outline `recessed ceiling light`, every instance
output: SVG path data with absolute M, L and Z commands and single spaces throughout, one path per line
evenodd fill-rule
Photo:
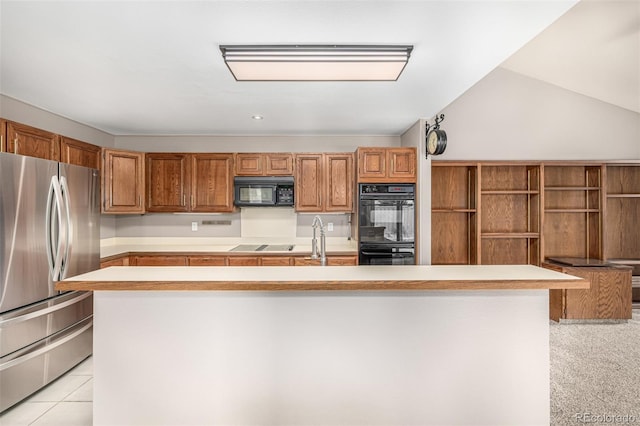
M 237 81 L 396 81 L 407 64 L 413 46 L 409 45 L 261 45 L 221 45 L 220 49 L 227 66 Z
M 255 120 L 262 120 L 264 117 L 261 115 L 254 115 L 251 117 Z

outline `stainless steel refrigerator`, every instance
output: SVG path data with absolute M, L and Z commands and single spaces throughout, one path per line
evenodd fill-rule
M 0 153 L 0 413 L 57 378 L 92 354 L 92 324 L 93 304 L 91 292 L 58 292 L 53 288 L 56 281 L 99 268 L 100 191 L 98 170 L 13 154 Z

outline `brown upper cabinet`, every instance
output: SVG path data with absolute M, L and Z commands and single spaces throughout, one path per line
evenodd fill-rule
M 355 190 L 354 167 L 354 155 L 350 153 L 337 153 L 333 154 L 325 154 L 324 159 L 325 178 L 324 185 L 324 196 L 325 200 L 324 211 L 329 212 L 349 212 L 353 211 L 353 194 Z
M 193 154 L 191 157 L 191 200 L 190 211 L 195 212 L 230 212 L 234 210 L 233 201 L 233 154 Z
M 146 207 L 148 212 L 189 212 L 189 206 L 187 198 L 190 193 L 190 179 L 189 154 L 171 153 L 148 153 L 146 156 L 146 165 L 145 169 L 146 177 Z
M 144 192 L 144 153 L 118 150 L 103 149 L 102 180 L 102 209 L 103 213 L 144 213 L 145 209 L 143 196 Z
M 412 183 L 416 181 L 416 148 L 375 148 L 358 148 L 357 152 L 358 162 L 358 182 L 368 182 L 372 183 L 383 182 L 400 183 L 405 182 Z
M 288 176 L 293 175 L 293 155 L 290 153 L 238 153 L 235 157 L 235 174 L 238 176 Z
M 97 146 L 70 138 L 62 136 L 60 139 L 60 158 L 61 162 L 82 166 L 96 169 L 100 169 L 100 158 L 101 148 Z
M 174 153 L 148 153 L 146 157 L 146 196 L 147 212 L 233 212 L 233 154 L 196 154 Z
M 308 212 L 351 212 L 353 208 L 353 192 L 355 188 L 353 164 L 354 156 L 350 153 L 308 153 L 303 154 L 296 154 L 295 196 L 296 210 Z
M 8 121 L 6 125 L 7 129 L 7 135 L 6 150 L 11 153 L 40 158 L 58 161 L 60 160 L 60 138 L 56 134 L 14 122 Z

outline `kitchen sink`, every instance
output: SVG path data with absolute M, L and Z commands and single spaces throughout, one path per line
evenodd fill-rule
M 291 251 L 295 246 L 291 244 L 261 244 L 263 245 L 255 244 L 241 244 L 231 249 L 230 251 Z

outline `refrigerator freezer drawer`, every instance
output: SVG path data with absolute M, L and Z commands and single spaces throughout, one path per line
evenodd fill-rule
M 0 358 L 56 333 L 92 315 L 93 309 L 93 296 L 91 292 L 70 292 L 21 309 L 15 310 L 0 316 Z
M 79 323 L 29 347 L 0 359 L 0 413 L 12 406 L 57 378 L 86 358 L 92 353 L 93 338 L 92 331 L 94 318 L 90 317 Z

